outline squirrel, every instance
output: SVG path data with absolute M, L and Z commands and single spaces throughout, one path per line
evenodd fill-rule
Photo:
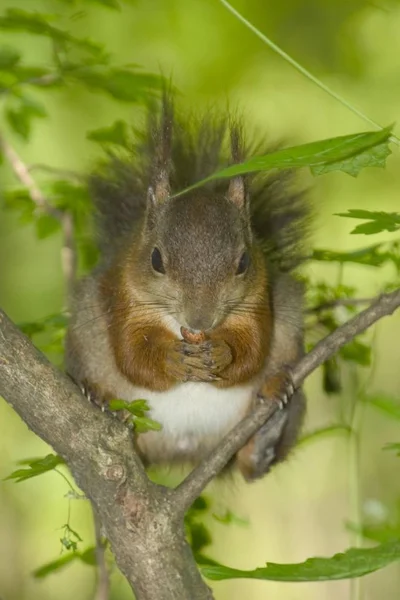
M 244 144 L 243 126 L 228 115 L 205 114 L 200 120 L 178 115 L 173 99 L 164 93 L 162 101 L 148 108 L 147 125 L 125 156 L 111 154 L 89 178 L 89 187 L 95 208 L 100 259 L 93 272 L 78 282 L 74 295 L 66 341 L 66 371 L 96 402 L 106 406 L 111 399 L 146 399 L 150 406 L 149 416 L 163 426 L 161 430 L 137 434 L 134 441 L 145 465 L 188 463 L 195 465 L 260 401 L 283 402 L 282 407 L 234 457 L 233 462 L 248 482 L 263 476 L 275 464 L 284 460 L 296 441 L 305 410 L 304 392 L 290 385 L 290 369 L 303 354 L 303 286 L 291 272 L 302 260 L 301 248 L 309 210 L 303 193 L 293 192 L 290 174 L 243 176 L 217 180 L 179 196 L 175 194 L 225 166 L 242 161 L 256 149 L 265 151 L 262 143 L 252 149 Z

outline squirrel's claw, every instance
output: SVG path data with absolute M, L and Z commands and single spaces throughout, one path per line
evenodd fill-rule
M 290 369 L 286 367 L 277 373 L 267 378 L 262 387 L 257 394 L 257 399 L 261 404 L 269 401 L 275 401 L 278 405 L 281 411 L 288 403 L 295 391 L 293 383 Z

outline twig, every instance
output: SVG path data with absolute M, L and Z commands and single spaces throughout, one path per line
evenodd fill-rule
M 26 187 L 33 202 L 39 209 L 61 221 L 62 217 L 62 212 L 49 204 L 29 172 L 28 168 L 10 144 L 2 137 L 0 137 L 0 148 L 10 164 L 16 176 L 22 184 Z
M 232 457 L 258 430 L 278 409 L 278 403 L 272 402 L 258 406 L 254 412 L 239 423 L 205 459 L 175 490 L 174 499 L 176 506 L 182 513 L 187 510 L 214 476 L 220 472 Z M 295 388 L 300 387 L 306 377 L 347 343 L 365 330 L 381 318 L 394 312 L 400 305 L 400 289 L 391 293 L 382 295 L 372 303 L 369 307 L 340 327 L 321 341 L 297 364 L 292 373 L 293 384 Z
M 75 281 L 77 261 L 73 231 L 73 220 L 71 214 L 58 209 L 50 204 L 43 194 L 33 178 L 27 166 L 21 159 L 13 147 L 0 135 L 0 149 L 10 164 L 17 178 L 27 189 L 31 199 L 38 209 L 44 213 L 49 215 L 56 219 L 61 223 L 64 239 L 61 257 L 64 276 L 69 293 Z
M 96 551 L 97 573 L 97 585 L 94 600 L 108 600 L 109 596 L 110 586 L 109 575 L 105 557 L 106 545 L 103 538 L 101 530 L 101 523 L 94 507 L 92 505 L 95 534 Z

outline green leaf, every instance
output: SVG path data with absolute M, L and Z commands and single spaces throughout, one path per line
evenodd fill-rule
M 247 571 L 235 569 L 223 566 L 205 567 L 201 569 L 203 575 L 213 580 L 218 580 L 240 578 L 247 578 L 267 580 L 295 582 L 337 580 L 359 577 L 378 570 L 400 559 L 400 541 L 396 540 L 371 548 L 352 548 L 343 553 L 337 554 L 330 558 L 309 558 L 304 563 L 290 564 L 267 563 L 265 567 Z
M 0 17 L 0 29 L 11 31 L 22 31 L 37 35 L 46 36 L 60 43 L 68 43 L 84 50 L 96 56 L 102 56 L 103 52 L 102 47 L 90 40 L 77 38 L 62 30 L 51 25 L 50 21 L 54 20 L 54 16 L 37 12 L 31 12 L 16 8 L 8 8 L 4 15 Z
M 128 138 L 127 125 L 123 120 L 119 120 L 115 122 L 110 127 L 89 131 L 86 136 L 89 140 L 101 143 L 109 143 L 121 146 L 125 148 L 128 147 Z
M 138 433 L 142 433 L 146 432 L 150 430 L 159 431 L 162 429 L 162 425 L 159 423 L 149 418 L 143 417 L 135 417 L 134 422 L 135 428 Z
M 90 566 L 96 566 L 96 551 L 95 547 L 90 547 L 81 552 L 76 551 L 72 551 L 67 554 L 65 554 L 59 558 L 40 567 L 33 572 L 33 576 L 37 579 L 41 579 L 44 578 L 50 574 L 57 572 L 65 567 L 75 561 L 80 561 Z
M 315 249 L 312 254 L 312 260 L 327 262 L 338 262 L 342 264 L 349 262 L 359 264 L 374 266 L 380 266 L 392 258 L 387 252 L 381 252 L 382 244 L 375 244 L 375 245 L 349 252 L 340 252 L 323 249 Z
M 213 513 L 213 518 L 220 523 L 226 525 L 235 524 L 243 526 L 243 525 L 247 526 L 249 523 L 247 520 L 240 518 L 233 513 L 229 510 L 227 510 L 224 514 L 220 515 Z
M 363 168 L 370 167 L 374 167 L 385 168 L 386 164 L 386 160 L 391 153 L 391 151 L 388 145 L 388 140 L 385 140 L 383 143 L 373 146 L 358 154 L 350 156 L 347 158 L 336 162 L 313 166 L 311 168 L 312 175 L 321 175 L 333 171 L 340 170 L 354 177 L 356 177 Z
M 144 417 L 146 412 L 150 411 L 150 407 L 147 401 L 142 399 L 139 399 L 129 403 L 128 404 L 127 410 L 132 414 L 138 417 Z
M 348 435 L 352 433 L 352 429 L 348 425 L 342 424 L 334 424 L 325 427 L 314 430 L 309 433 L 302 436 L 298 442 L 296 446 L 301 446 L 317 440 L 323 438 L 340 433 Z
M 0 70 L 7 70 L 15 67 L 20 60 L 21 59 L 21 55 L 15 48 L 7 46 L 2 46 L 0 49 Z
M 193 551 L 195 553 L 199 552 L 200 550 L 209 545 L 212 541 L 211 535 L 206 527 L 203 523 L 196 523 L 194 522 L 190 524 L 190 538 L 191 536 L 190 544 Z
M 96 554 L 96 548 L 93 546 L 80 553 L 79 557 L 81 561 L 88 565 L 93 566 L 97 565 Z
M 50 215 L 42 214 L 37 217 L 35 224 L 36 232 L 38 239 L 44 239 L 59 231 L 61 228 L 61 224 L 59 220 Z
M 369 366 L 371 363 L 371 347 L 356 340 L 353 340 L 347 344 L 340 349 L 340 356 L 345 360 L 354 362 L 362 366 Z
M 305 167 L 310 167 L 313 174 L 315 175 L 334 170 L 342 170 L 354 176 L 358 174 L 361 169 L 367 166 L 384 166 L 381 157 L 378 161 L 376 154 L 373 150 L 376 146 L 384 144 L 387 148 L 387 153 L 390 153 L 388 145 L 392 127 L 391 126 L 379 131 L 362 133 L 332 138 L 280 150 L 276 152 L 261 156 L 252 158 L 244 162 L 227 167 L 189 187 L 174 196 L 180 195 L 216 179 L 228 178 L 247 173 L 252 173 L 277 169 L 291 169 Z
M 28 140 L 31 132 L 32 119 L 37 118 L 42 118 L 47 115 L 46 111 L 43 106 L 43 105 L 25 97 L 20 97 L 18 100 L 18 104 L 17 108 L 8 108 L 5 112 L 7 121 L 14 132 L 20 135 L 24 140 Z
M 378 395 L 374 396 L 367 396 L 363 398 L 364 401 L 378 409 L 384 413 L 391 418 L 396 420 L 400 420 L 400 401 L 395 398 L 383 395 Z
M 108 94 L 119 101 L 136 103 L 147 99 L 160 91 L 163 80 L 160 76 L 139 72 L 133 69 L 112 67 L 96 66 L 84 66 L 86 67 L 74 68 L 68 72 L 69 77 L 83 84 L 91 89 L 100 91 Z
M 338 213 L 336 216 L 368 220 L 368 222 L 357 226 L 351 232 L 351 234 L 362 234 L 369 235 L 379 233 L 383 231 L 395 232 L 400 229 L 400 213 L 391 213 L 380 211 L 372 211 L 355 209 L 351 209 L 344 213 Z
M 112 411 L 126 410 L 129 405 L 129 403 L 125 401 L 117 399 L 114 399 L 109 402 L 109 409 Z
M 58 455 L 49 454 L 46 457 L 37 459 L 26 459 L 23 464 L 28 464 L 28 469 L 19 469 L 13 472 L 3 480 L 8 480 L 15 479 L 17 484 L 18 483 L 34 477 L 38 476 L 55 469 L 59 465 L 65 464 L 65 461 Z
M 79 553 L 75 553 L 71 552 L 73 553 L 66 554 L 57 559 L 46 564 L 36 569 L 33 573 L 34 578 L 39 579 L 44 578 L 50 574 L 57 572 L 75 560 L 79 559 Z

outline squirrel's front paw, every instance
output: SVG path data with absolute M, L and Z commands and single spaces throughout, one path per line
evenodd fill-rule
M 216 342 L 208 340 L 199 344 L 195 344 L 182 341 L 175 342 L 167 356 L 167 365 L 168 373 L 173 376 L 176 380 L 184 382 L 190 381 L 207 382 L 215 382 L 220 380 L 219 373 L 232 362 L 232 354 L 230 348 L 225 342 L 221 341 Z

